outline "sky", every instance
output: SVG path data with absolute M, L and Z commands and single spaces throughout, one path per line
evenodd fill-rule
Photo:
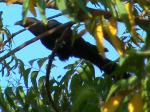
M 9 29 L 11 33 L 14 33 L 22 29 L 24 29 L 23 28 L 19 26 L 15 26 L 14 23 L 22 19 L 21 12 L 22 14 L 22 6 L 18 5 L 13 5 L 7 6 L 6 4 L 2 3 L 0 3 L 0 11 L 3 11 L 3 20 L 4 26 L 5 26 Z M 24 48 L 16 53 L 16 55 L 20 60 L 21 58 L 28 67 L 28 64 L 29 66 L 28 61 L 33 59 L 45 57 L 49 55 L 50 53 L 50 51 L 43 46 L 40 41 L 38 41 Z M 52 76 L 55 77 L 60 76 L 58 75 L 63 75 L 65 71 L 64 71 L 63 67 L 70 63 L 72 63 L 76 60 L 78 59 L 74 58 L 70 58 L 69 60 L 62 62 L 57 57 L 55 62 L 54 60 L 54 64 L 58 67 L 55 67 L 52 71 Z M 16 36 L 15 35 L 13 46 L 14 48 L 20 45 L 24 42 L 34 37 L 35 36 L 28 31 L 26 31 L 22 33 Z M 106 47 L 110 50 L 108 51 L 110 52 L 106 53 L 106 57 L 110 58 L 108 59 L 114 60 L 118 58 L 118 55 L 114 48 L 107 42 L 105 42 L 105 48 Z M 52 9 L 48 9 L 47 11 L 46 9 L 46 16 L 49 17 L 61 12 Z M 63 16 L 62 17 L 58 17 L 57 20 L 64 23 L 68 21 L 68 18 Z M 95 42 L 88 34 L 84 36 L 85 40 L 95 43 Z M 2 79 L 1 77 L 0 84 L 3 88 L 4 87 L 8 84 L 4 83 L 3 77 Z M 101 72 L 96 66 L 95 68 L 97 76 L 98 76 L 102 73 Z M 123 28 L 124 26 L 120 24 L 119 32 L 122 33 L 124 28 Z M 29 13 L 27 17 L 31 17 L 33 15 Z M 40 19 L 40 15 L 38 14 L 37 18 Z M 41 71 L 41 75 L 45 75 L 42 73 Z M 36 69 L 36 64 L 35 67 Z

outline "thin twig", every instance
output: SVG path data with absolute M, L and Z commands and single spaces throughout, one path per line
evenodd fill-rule
M 47 20 L 49 20 L 63 15 L 63 13 L 59 13 L 55 15 L 47 18 Z

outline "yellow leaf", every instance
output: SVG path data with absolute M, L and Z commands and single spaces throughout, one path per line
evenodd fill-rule
M 1 38 L 0 36 L 0 51 L 2 49 L 4 45 L 3 40 L 2 36 Z
M 144 39 L 140 36 L 138 35 L 135 29 L 135 19 L 132 8 L 132 4 L 130 3 L 126 3 L 125 6 L 126 10 L 128 14 L 130 24 L 131 28 L 131 33 L 133 38 L 133 42 L 137 45 L 138 45 L 138 43 L 137 39 L 141 40 L 141 42 L 144 42 Z
M 102 24 L 98 24 L 96 27 L 96 31 L 95 32 L 96 36 L 95 36 L 98 49 L 99 53 L 102 53 L 100 54 L 104 55 L 104 45 L 103 47 L 104 42 L 104 38 L 103 31 Z
M 114 19 L 110 19 L 109 21 L 108 28 L 108 33 L 110 40 L 112 43 L 112 44 L 116 49 L 120 55 L 123 55 L 124 53 L 124 47 L 123 42 L 121 42 L 117 36 L 117 25 L 115 20 Z
M 133 37 L 134 35 L 136 39 L 137 38 L 142 42 L 144 42 L 144 39 L 137 33 L 135 29 L 132 29 L 131 31 L 133 35 Z
M 16 2 L 18 0 L 7 0 L 7 5 L 10 5 Z
M 112 35 L 112 36 L 116 36 L 117 34 L 117 28 L 116 21 L 114 19 L 110 19 L 109 24 L 109 30 Z
M 128 112 L 144 112 L 143 107 L 143 102 L 140 94 L 139 93 L 134 96 L 132 98 L 128 104 Z
M 123 95 L 116 95 L 118 96 L 114 96 L 109 99 L 104 105 L 103 108 L 103 112 L 116 112 L 117 108 L 118 108 L 121 102 L 124 97 Z
M 46 4 L 47 7 L 55 7 L 55 2 L 53 1 L 48 1 Z
M 34 0 L 30 0 L 30 2 L 29 9 L 31 13 L 35 16 L 37 16 L 35 8 L 35 5 L 36 1 Z
M 135 23 L 135 19 L 134 21 L 135 18 L 133 14 L 132 8 L 132 4 L 128 2 L 128 3 L 125 4 L 126 12 L 127 10 L 128 15 L 131 25 L 133 25 L 134 27 Z

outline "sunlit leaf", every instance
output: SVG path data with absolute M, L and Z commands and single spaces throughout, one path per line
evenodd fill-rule
M 42 18 L 42 22 L 45 24 L 47 24 L 48 21 L 47 20 L 45 15 L 46 3 L 44 0 L 36 0 L 36 4 L 39 10 L 40 14 Z
M 97 26 L 96 24 L 96 28 L 95 35 L 97 36 L 95 36 L 98 49 L 100 54 L 104 55 L 104 38 L 103 31 L 102 24 L 98 24 Z
M 1 38 L 0 36 L 0 51 L 2 49 L 4 45 L 3 40 L 2 36 Z
M 123 41 L 122 43 L 120 39 L 119 41 L 119 38 L 117 36 L 117 30 L 118 32 L 116 21 L 115 19 L 110 19 L 108 25 L 108 31 L 107 29 L 109 37 L 109 38 L 113 45 L 116 49 L 120 55 L 123 55 L 125 51 L 124 52 L 124 48 Z
M 22 15 L 24 19 L 23 24 L 25 24 L 28 11 L 29 10 L 30 0 L 24 0 L 23 5 L 23 11 Z
M 66 0 L 56 0 L 56 4 L 59 9 L 63 11 L 66 11 L 67 9 L 67 4 L 66 6 L 67 2 Z
M 37 15 L 35 8 L 36 0 L 30 0 L 30 2 L 29 9 L 34 16 L 38 16 Z
M 135 94 L 129 102 L 128 105 L 128 112 L 144 112 L 143 107 L 144 106 L 143 103 L 140 93 L 136 94 Z
M 125 3 L 124 2 L 120 0 L 116 0 L 116 4 L 118 9 L 118 14 L 119 16 L 125 24 L 126 25 L 128 30 L 130 31 L 131 27 L 129 20 L 128 14 L 125 7 Z
M 142 42 L 144 42 L 144 40 L 141 36 L 137 34 L 135 27 L 135 19 L 132 8 L 133 7 L 131 3 L 126 3 L 125 6 L 126 9 L 128 14 L 130 24 L 131 28 L 130 28 L 133 40 L 134 43 L 139 46 L 138 41 L 139 40 Z
M 128 3 L 125 4 L 125 7 L 128 13 L 128 15 L 131 25 L 134 25 L 135 23 L 134 18 L 135 20 L 132 9 L 132 4 L 128 2 Z
M 18 0 L 7 0 L 7 5 L 10 5 L 16 2 Z
M 121 103 L 121 102 L 124 97 L 125 96 L 119 95 L 115 95 L 117 96 L 113 96 L 109 98 L 109 99 L 104 105 L 102 110 L 104 111 L 102 112 L 116 112 L 117 109 Z
M 89 81 L 93 81 L 91 80 L 95 77 L 95 73 L 93 65 L 87 62 L 87 63 L 84 64 L 80 67 L 82 68 L 78 70 L 78 74 L 81 76 L 82 80 L 85 80 L 91 82 Z

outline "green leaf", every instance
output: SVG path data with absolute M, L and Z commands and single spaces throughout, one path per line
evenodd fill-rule
M 91 99 L 95 99 L 95 97 L 98 101 L 98 97 L 95 89 L 91 87 L 85 87 L 87 88 L 83 88 L 79 91 L 78 92 L 78 96 L 76 96 L 76 99 L 72 106 L 71 112 L 82 112 L 82 109 L 84 109 L 86 105 L 87 103 L 88 105 L 88 101 Z M 92 103 L 91 101 L 90 103 Z
M 0 106 L 1 110 L 3 110 L 5 112 L 14 112 L 11 108 L 7 101 L 6 100 L 4 96 L 4 92 L 3 94 L 2 90 L 0 86 Z
M 70 87 L 69 87 L 71 91 L 71 99 L 73 102 L 76 98 L 75 97 L 77 96 L 78 92 L 82 86 L 82 82 L 83 82 L 80 77 L 79 75 L 75 74 L 72 78 L 71 80 Z
M 42 22 L 45 24 L 49 23 L 48 22 L 45 15 L 46 3 L 44 0 L 36 0 L 36 3 L 38 4 L 36 4 L 39 10 L 40 14 L 42 18 Z
M 25 70 L 23 61 L 22 60 L 18 60 L 19 62 L 19 73 L 23 74 Z
M 59 9 L 65 12 L 66 10 L 67 12 L 67 4 L 66 6 L 67 2 L 66 0 L 56 0 L 56 4 Z
M 117 16 L 117 15 L 115 7 L 113 3 L 111 2 L 113 1 L 103 0 L 102 0 L 105 6 L 103 7 L 106 7 L 107 6 L 112 14 L 114 18 L 115 17 Z M 99 1 L 100 1 L 101 0 L 99 0 Z
M 23 74 L 24 82 L 27 89 L 28 87 L 28 80 L 31 69 L 32 68 L 29 68 L 25 70 Z
M 91 81 L 93 81 L 91 80 L 95 78 L 95 73 L 94 68 L 92 64 L 88 62 L 87 62 L 80 67 L 82 68 L 78 70 L 78 73 L 82 76 L 80 77 L 84 80 Z
M 54 96 L 54 101 L 56 104 L 60 104 L 59 103 L 61 99 L 61 96 L 63 93 L 62 94 L 63 88 L 57 85 L 58 86 L 54 86 L 53 88 L 54 92 L 53 90 L 54 93 L 53 98 Z
M 37 83 L 36 79 L 37 81 L 37 76 L 39 72 L 37 71 L 32 71 L 31 76 L 31 80 L 33 87 L 37 92 L 38 90 Z
M 40 105 L 37 104 L 40 97 L 37 93 L 33 87 L 31 87 L 28 91 L 28 96 L 26 98 L 26 104 L 30 104 L 31 110 L 31 112 L 33 111 L 34 112 L 39 112 L 40 111 L 39 107 L 40 109 Z
M 29 63 L 31 66 L 32 66 L 34 62 L 38 60 L 39 59 L 32 59 L 34 60 L 30 60 Z
M 150 83 L 150 77 L 148 74 L 142 81 L 142 89 L 143 87 L 142 92 L 142 98 L 144 102 L 144 108 L 145 112 L 149 112 L 150 110 L 150 100 L 149 102 L 150 96 L 150 85 L 149 87 Z
M 125 22 L 127 27 L 129 30 L 130 32 L 130 28 L 131 28 L 129 20 L 127 11 L 126 10 L 125 5 L 122 1 L 118 0 L 116 0 L 116 3 L 118 10 L 119 17 Z
M 3 20 L 2 16 L 3 12 L 1 10 L 0 13 L 0 31 L 3 27 L 3 21 L 1 20 Z
M 150 26 L 147 26 L 149 27 L 145 27 L 147 28 L 145 29 L 147 33 L 146 40 L 145 48 L 148 49 L 150 48 Z
M 15 102 L 15 95 L 13 91 L 13 88 L 11 87 L 7 87 L 5 90 L 6 100 L 7 98 L 9 105 L 10 103 L 10 106 L 14 108 L 15 111 L 17 108 Z
M 45 76 L 41 76 L 43 77 L 40 77 L 38 81 L 38 85 L 39 89 L 42 89 L 44 85 L 45 81 Z
M 27 12 L 28 14 L 30 0 L 24 0 L 23 5 L 23 15 L 22 13 L 23 18 L 25 18 L 27 17 Z M 23 23 L 25 23 L 25 19 L 24 19 Z
M 40 69 L 42 67 L 44 63 L 47 59 L 47 57 L 43 58 L 42 58 L 37 61 L 37 63 Z
M 22 86 L 18 86 L 20 87 L 17 87 L 16 92 L 16 99 L 17 97 L 19 104 L 20 102 L 20 105 L 24 106 L 25 100 L 25 94 Z
M 79 9 L 81 9 L 91 18 L 92 17 L 91 13 L 87 10 L 86 6 L 87 2 L 87 0 L 76 0 L 77 5 L 81 8 Z
M 123 90 L 127 90 L 133 88 L 137 85 L 138 81 L 138 78 L 135 76 L 133 76 L 128 79 L 124 79 L 120 80 L 114 84 L 112 86 L 110 89 L 109 93 L 107 97 L 106 101 L 115 93 Z

